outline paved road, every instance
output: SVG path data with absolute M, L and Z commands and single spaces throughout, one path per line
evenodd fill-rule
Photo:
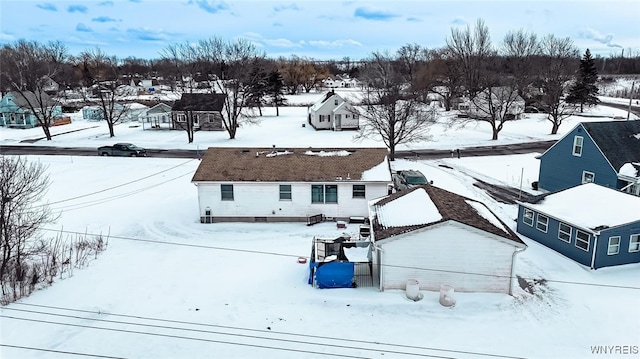
M 480 156 L 487 156 L 504 155 L 519 154 L 537 152 L 541 153 L 545 151 L 557 141 L 552 140 L 550 141 L 542 141 L 523 143 L 502 145 L 482 146 L 461 148 L 459 152 L 461 157 Z M 419 150 L 401 151 L 396 151 L 396 158 L 417 159 L 432 159 L 456 157 L 459 153 L 454 149 L 450 150 L 418 149 Z
M 8 155 L 60 155 L 83 156 L 98 156 L 97 148 L 75 147 L 34 146 L 24 145 L 17 145 L 15 146 L 0 146 L 0 153 Z M 147 157 L 178 158 L 200 158 L 202 154 L 202 151 L 178 149 L 147 149 Z
M 600 105 L 604 105 L 606 106 L 624 110 L 629 110 L 629 106 L 627 102 L 627 104 L 614 103 L 608 102 L 603 102 L 601 101 Z M 640 105 L 638 105 L 636 101 L 634 101 L 631 106 L 631 113 L 635 114 L 636 116 L 640 117 Z

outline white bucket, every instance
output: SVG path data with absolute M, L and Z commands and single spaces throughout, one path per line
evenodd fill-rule
M 451 307 L 455 305 L 456 301 L 454 297 L 454 287 L 444 284 L 440 286 L 440 290 L 439 303 L 444 306 L 447 307 Z
M 422 299 L 422 296 L 419 290 L 419 283 L 417 280 L 413 279 L 408 279 L 406 285 L 406 295 L 408 299 L 415 301 Z

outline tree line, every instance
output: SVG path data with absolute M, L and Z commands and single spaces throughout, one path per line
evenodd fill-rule
M 61 101 L 60 97 L 42 97 L 48 80 L 54 80 L 64 89 L 71 89 L 84 94 L 86 101 L 99 106 L 111 136 L 115 136 L 114 126 L 123 120 L 125 108 L 119 105 L 124 95 L 117 89 L 138 79 L 160 79 L 174 91 L 185 92 L 201 91 L 225 94 L 223 126 L 231 139 L 235 138 L 238 128 L 244 123 L 254 123 L 265 105 L 282 106 L 286 103 L 284 95 L 310 91 L 331 75 L 346 74 L 361 81 L 364 95 L 360 109 L 364 125 L 358 136 L 380 136 L 392 151 L 396 144 L 425 139 L 424 130 L 427 124 L 424 106 L 436 93 L 447 111 L 452 109 L 460 98 L 466 98 L 481 114 L 455 121 L 483 121 L 491 126 L 493 139 L 497 139 L 505 124 L 514 120 L 513 109 L 518 98 L 524 99 L 526 104 L 548 114 L 552 134 L 556 134 L 563 120 L 575 112 L 575 106 L 593 105 L 597 100 L 595 82 L 599 70 L 640 73 L 640 58 L 593 58 L 587 49 L 582 59 L 571 38 L 560 38 L 550 34 L 542 37 L 522 29 L 511 31 L 499 42 L 494 43 L 483 20 L 479 19 L 474 25 L 463 28 L 452 28 L 443 48 L 432 49 L 416 44 L 405 44 L 395 52 L 387 51 L 374 52 L 364 60 L 352 61 L 348 58 L 334 61 L 320 61 L 298 56 L 269 58 L 252 43 L 246 39 L 226 40 L 216 36 L 198 41 L 170 44 L 161 51 L 159 59 L 147 60 L 131 57 L 122 59 L 107 54 L 99 48 L 89 49 L 73 57 L 61 42 L 40 43 L 36 41 L 19 40 L 5 45 L 0 49 L 0 89 L 24 94 L 28 92 L 39 94 L 29 104 L 48 140 L 54 115 L 46 110 L 52 102 Z M 186 113 L 188 121 L 183 125 L 189 142 L 193 142 L 193 114 Z M 589 64 L 590 75 L 579 70 L 585 61 Z

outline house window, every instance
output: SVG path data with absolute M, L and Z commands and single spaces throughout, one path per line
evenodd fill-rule
M 360 117 L 359 116 L 358 114 L 353 114 L 353 119 L 356 120 Z
M 575 156 L 581 156 L 583 148 L 583 137 L 579 136 L 575 136 L 574 139 L 573 150 L 572 154 Z
M 366 191 L 365 185 L 353 185 L 353 198 L 365 198 L 366 196 Z
M 595 175 L 593 172 L 583 171 L 582 176 L 582 183 L 590 183 L 594 182 Z
M 575 242 L 576 247 L 588 252 L 589 251 L 590 241 L 590 235 L 587 233 L 580 230 L 576 230 L 576 244 Z
M 337 185 L 311 185 L 312 195 L 312 203 L 337 203 L 338 201 Z
M 539 230 L 546 233 L 548 228 L 548 217 L 544 216 L 545 215 L 538 214 L 537 218 L 536 227 Z
M 528 225 L 531 226 L 533 226 L 534 218 L 534 213 L 532 210 L 525 208 L 523 212 L 523 222 Z
M 338 104 L 338 99 L 335 99 L 334 101 L 334 105 L 337 106 Z
M 325 115 L 319 115 L 319 122 L 324 122 L 325 120 Z
M 614 255 L 619 253 L 621 238 L 620 236 L 612 236 L 614 237 L 609 237 L 608 248 L 607 254 L 610 255 Z
M 639 252 L 640 250 L 640 234 L 635 234 L 630 236 L 629 248 L 629 252 Z
M 186 122 L 186 118 L 185 114 L 177 114 L 176 117 L 177 122 Z
M 221 199 L 224 200 L 234 200 L 234 192 L 233 185 L 226 184 L 222 184 L 224 185 L 221 185 Z
M 568 243 L 572 242 L 571 241 L 572 227 L 564 223 L 559 223 L 558 236 L 559 239 Z
M 207 122 L 212 123 L 214 122 L 214 115 L 212 114 L 208 114 L 207 117 Z
M 350 114 L 345 114 L 345 119 L 346 119 L 350 118 Z
M 282 200 L 291 200 L 292 198 L 292 194 L 291 185 L 280 185 L 279 188 L 279 199 Z

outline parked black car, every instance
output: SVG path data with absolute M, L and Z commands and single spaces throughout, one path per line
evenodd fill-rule
M 146 149 L 137 146 L 133 144 L 127 143 L 118 143 L 111 146 L 103 146 L 98 148 L 98 154 L 102 156 L 115 156 L 138 157 L 142 157 L 146 156 Z
M 425 184 L 429 183 L 426 178 L 420 171 L 414 170 L 402 170 L 392 174 L 393 183 L 396 190 L 401 191 L 412 187 L 418 185 Z

